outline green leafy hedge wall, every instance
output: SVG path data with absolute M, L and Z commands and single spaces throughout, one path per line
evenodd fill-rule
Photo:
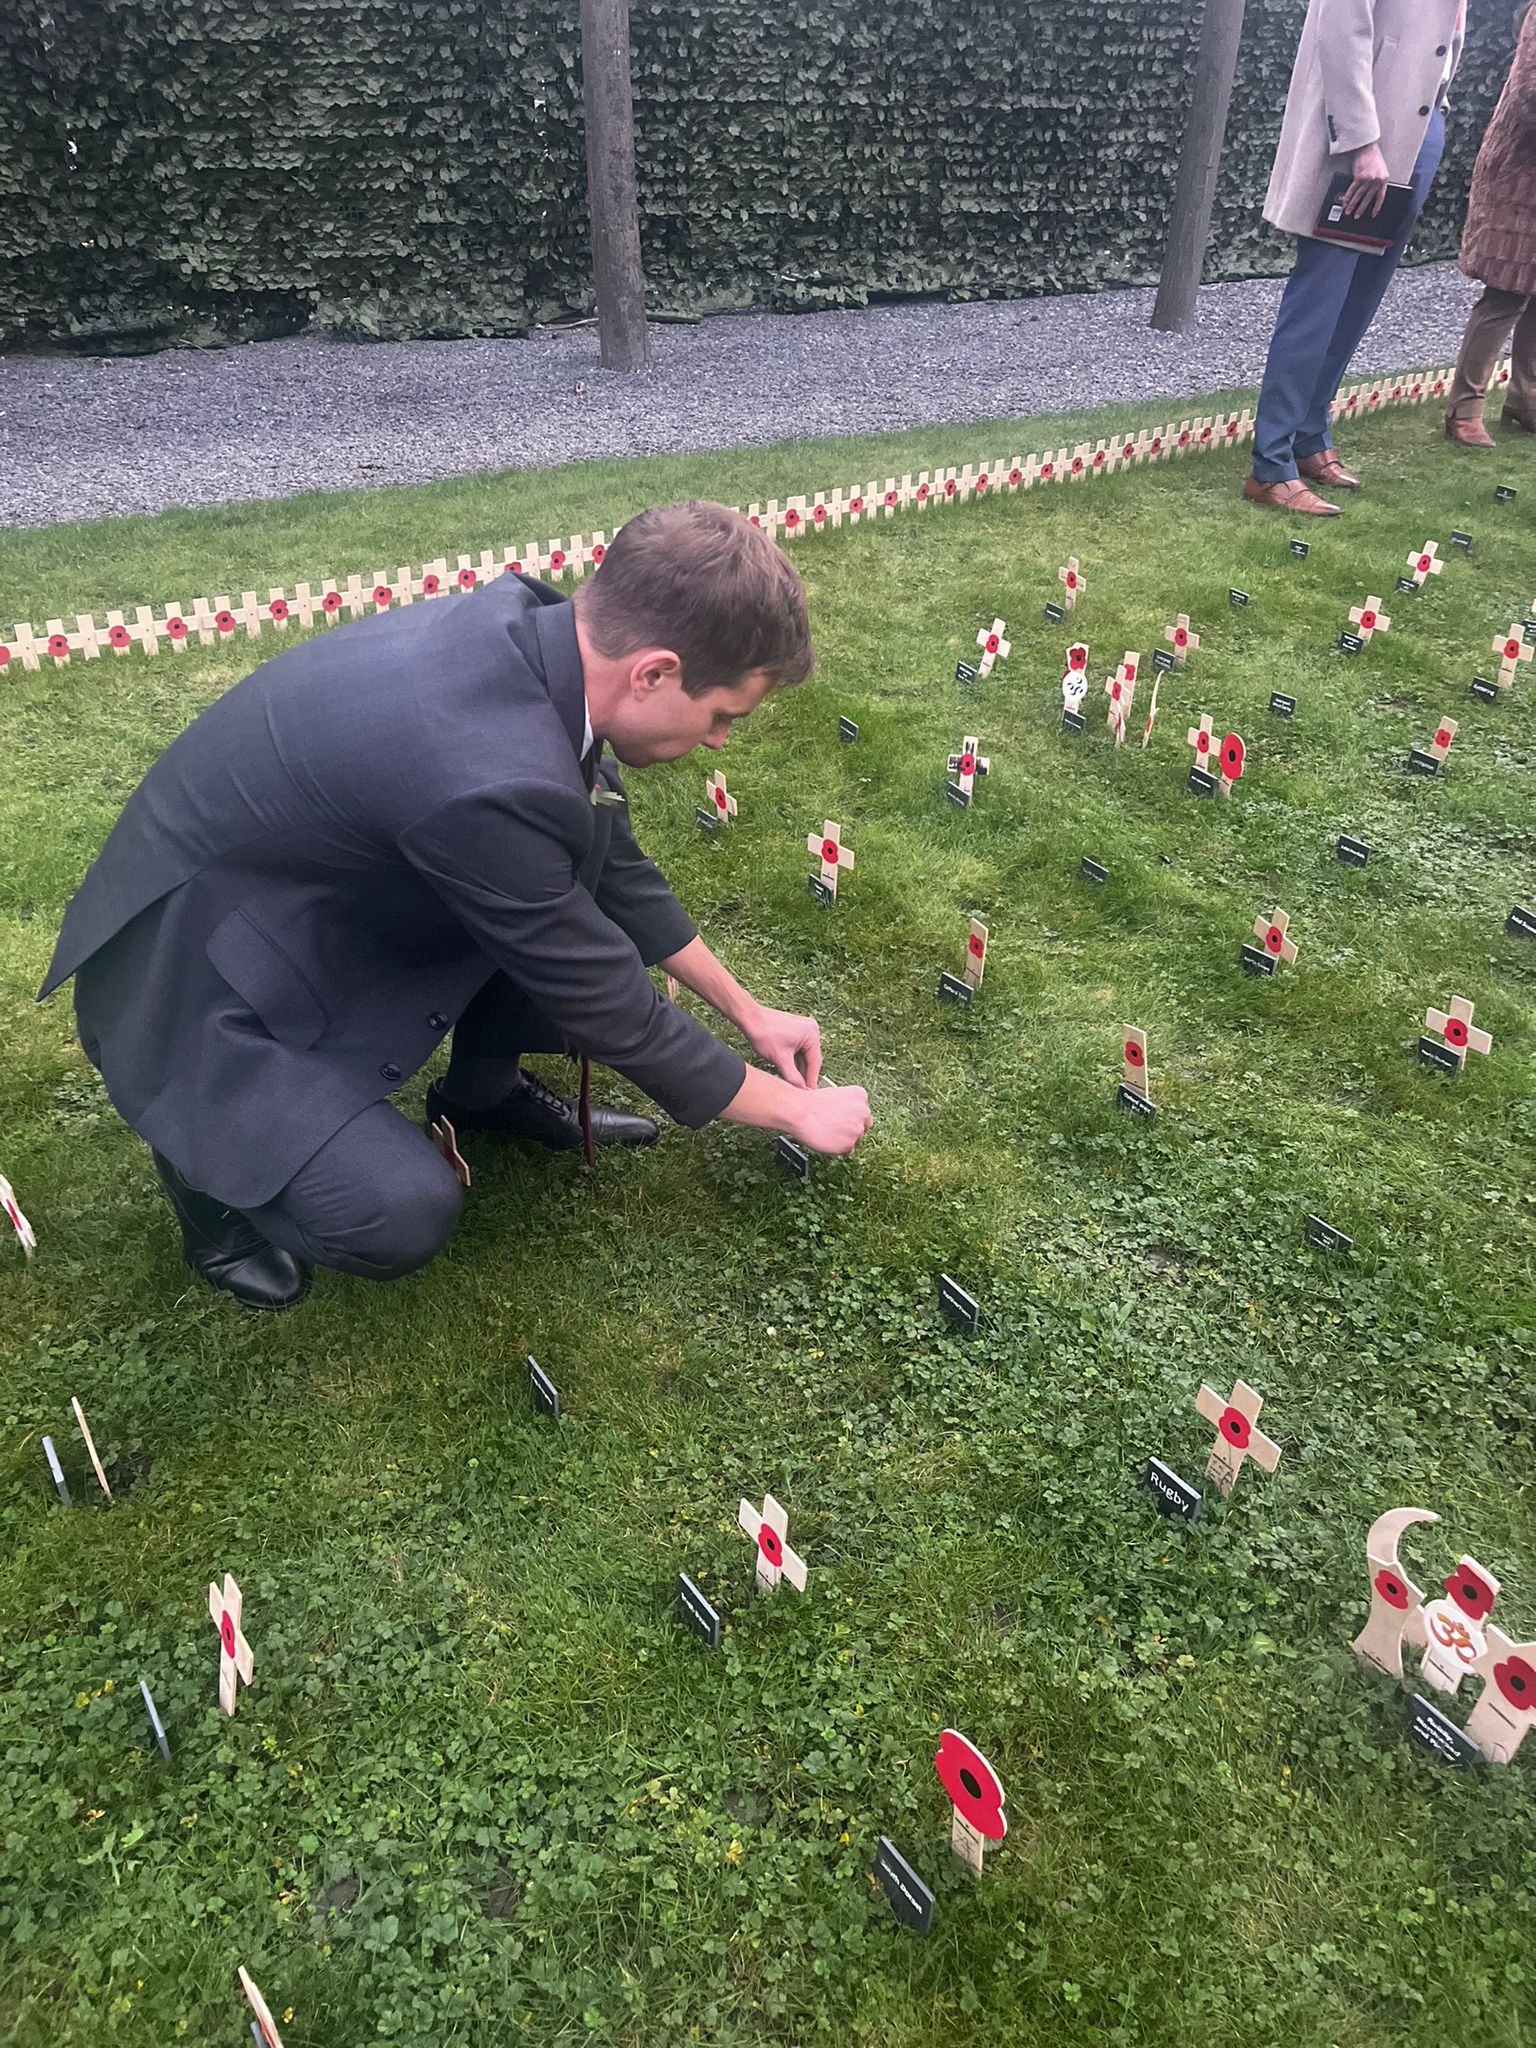
M 590 304 L 576 0 L 37 0 L 0 10 L 0 339 L 123 348 L 289 331 L 314 319 L 342 333 L 395 337 L 509 333 Z M 631 0 L 643 239 L 653 307 L 828 307 L 890 294 L 1019 295 L 1145 281 L 1155 277 L 1193 67 L 1199 0 L 783 0 Z M 1208 276 L 1282 269 L 1287 249 L 1258 219 L 1304 0 L 1250 0 Z M 1457 88 L 1446 165 L 1415 253 L 1453 254 L 1472 161 L 1513 47 L 1509 0 L 1471 0 L 1468 54 Z

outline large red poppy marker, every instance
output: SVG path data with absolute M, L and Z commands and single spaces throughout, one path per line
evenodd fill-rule
M 1467 1721 L 1466 1732 L 1489 1763 L 1509 1764 L 1524 1737 L 1536 1723 L 1536 1642 L 1515 1643 L 1496 1624 L 1488 1626 L 1484 1651 L 1474 1670 L 1485 1681 L 1483 1690 Z
M 1247 1383 L 1238 1379 L 1229 1398 L 1224 1399 L 1208 1384 L 1201 1385 L 1195 1404 L 1200 1415 L 1216 1428 L 1216 1439 L 1204 1474 L 1224 1499 L 1230 1495 L 1246 1459 L 1251 1456 L 1267 1472 L 1274 1472 L 1281 1455 L 1281 1447 L 1255 1426 L 1264 1404 L 1263 1398 Z
M 978 756 L 979 739 L 974 736 L 966 736 L 962 741 L 960 750 L 947 756 L 947 767 L 950 774 L 956 776 L 956 782 L 946 785 L 946 793 L 960 808 L 969 807 L 973 799 L 976 778 L 988 776 L 990 768 L 990 758 Z
M 285 2048 L 275 2021 L 261 1993 L 243 1966 L 239 1966 L 238 1973 L 240 1984 L 256 2017 L 253 2030 L 259 2030 L 258 2037 L 264 2048 Z
M 1507 634 L 1496 637 L 1491 650 L 1500 656 L 1499 687 L 1508 688 L 1516 679 L 1519 664 L 1529 662 L 1536 658 L 1536 645 L 1526 641 L 1522 629 L 1517 625 L 1512 625 Z
M 1402 1649 L 1405 1642 L 1422 1647 L 1426 1640 L 1422 1590 L 1408 1579 L 1399 1562 L 1399 1543 L 1404 1529 L 1418 1523 L 1434 1524 L 1440 1519 L 1434 1512 L 1413 1506 L 1386 1511 L 1372 1525 L 1367 1536 L 1367 1557 L 1371 1591 L 1371 1607 L 1366 1626 L 1351 1646 L 1356 1657 L 1401 1685 L 1403 1679 Z
M 1420 1063 L 1435 1065 L 1445 1071 L 1458 1072 L 1463 1068 L 1468 1050 L 1486 1056 L 1491 1050 L 1491 1035 L 1471 1024 L 1476 1005 L 1460 996 L 1452 999 L 1447 1011 L 1430 1007 L 1424 1016 L 1427 1031 L 1438 1035 L 1443 1044 L 1432 1038 L 1420 1038 Z
M 1200 647 L 1200 636 L 1191 629 L 1188 614 L 1179 614 L 1171 625 L 1165 628 L 1164 638 L 1170 643 L 1175 661 L 1181 664 L 1186 660 L 1188 653 Z
M 954 1729 L 945 1729 L 933 1763 L 954 1808 L 951 1839 L 953 1851 L 979 1878 L 983 1873 L 985 1847 L 988 1842 L 999 1842 L 1006 1836 L 1005 1793 L 995 1770 L 977 1748 Z
M 983 628 L 977 635 L 977 644 L 981 651 L 981 658 L 977 665 L 978 675 L 985 676 L 990 674 L 996 661 L 1007 658 L 1011 651 L 1011 644 L 1004 636 L 1005 627 L 1003 619 L 995 618 L 990 629 Z
M 807 850 L 820 858 L 820 874 L 809 878 L 813 891 L 819 894 L 825 903 L 836 898 L 839 869 L 852 869 L 855 864 L 855 856 L 852 850 L 841 844 L 841 824 L 826 819 L 821 835 L 812 832 L 807 838 Z
M 1440 574 L 1445 565 L 1438 555 L 1438 543 L 1431 541 L 1421 550 L 1409 556 L 1407 562 L 1411 580 L 1416 588 L 1421 588 L 1428 577 Z
M 219 1630 L 221 1649 L 220 1655 L 219 1698 L 221 1707 L 228 1716 L 235 1712 L 237 1692 L 237 1675 L 249 1687 L 253 1670 L 253 1653 L 241 1630 L 243 1596 L 232 1575 L 225 1573 L 222 1592 L 216 1583 L 210 1582 L 208 1593 L 209 1611 Z
M 745 1497 L 740 1500 L 738 1515 L 739 1526 L 757 1545 L 755 1581 L 759 1591 L 774 1593 L 784 1577 L 799 1591 L 805 1591 L 808 1571 L 803 1560 L 787 1543 L 787 1512 L 770 1494 L 765 1494 L 763 1508 L 759 1512 Z
M 1369 596 L 1362 605 L 1351 608 L 1349 618 L 1358 636 L 1364 643 L 1369 644 L 1375 631 L 1389 631 L 1392 620 L 1381 612 L 1379 597 Z
M 1106 680 L 1105 691 L 1109 701 L 1106 721 L 1107 729 L 1113 733 L 1117 747 L 1124 743 L 1129 715 L 1134 698 L 1140 655 L 1128 652 L 1114 674 Z
M 1244 772 L 1246 754 L 1245 745 L 1240 736 L 1232 731 L 1223 737 L 1218 754 L 1218 766 L 1220 778 L 1220 793 L 1225 798 L 1230 798 L 1234 787 Z
M 1420 1679 L 1442 1693 L 1454 1694 L 1487 1650 L 1483 1627 L 1492 1612 L 1501 1583 L 1471 1556 L 1463 1555 L 1453 1573 L 1444 1581 L 1445 1595 L 1430 1602 L 1424 1609 L 1425 1646 L 1420 1668 Z
M 1077 556 L 1068 556 L 1067 562 L 1058 570 L 1058 579 L 1064 586 L 1066 610 L 1074 610 L 1078 596 L 1086 592 L 1087 586 L 1086 579 L 1081 573 Z
M 701 820 L 715 827 L 722 827 L 737 816 L 738 808 L 737 800 L 728 793 L 725 773 L 721 770 L 716 770 L 706 778 L 706 808 L 699 813 Z
M 0 1174 L 0 1206 L 9 1220 L 21 1245 L 24 1254 L 29 1260 L 35 1253 L 37 1241 L 34 1231 L 20 1207 L 11 1184 L 4 1176 Z

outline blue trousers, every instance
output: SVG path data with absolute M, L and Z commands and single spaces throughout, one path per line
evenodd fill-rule
M 1433 181 L 1444 147 L 1444 113 L 1438 107 L 1432 116 L 1412 174 L 1413 201 L 1397 241 L 1381 254 L 1355 252 L 1307 237 L 1298 238 L 1297 256 L 1278 311 L 1256 413 L 1252 473 L 1259 482 L 1274 483 L 1297 477 L 1298 462 L 1331 447 L 1330 407 L 1349 363 L 1384 297 Z

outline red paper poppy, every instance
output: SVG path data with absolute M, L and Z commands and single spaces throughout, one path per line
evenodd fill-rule
M 234 616 L 229 610 L 225 609 L 216 613 L 214 621 L 217 629 L 222 633 L 229 633 L 234 630 L 236 623 Z
M 269 615 L 276 621 L 281 622 L 286 621 L 289 615 L 289 608 L 285 600 L 279 598 L 271 601 L 268 607 Z
M 749 517 L 749 522 L 756 528 L 761 528 L 761 519 L 759 515 L 752 513 Z
M 1423 391 L 1422 384 L 1416 384 L 1412 389 L 1412 395 L 1416 402 L 1422 399 Z
M 884 504 L 889 508 L 895 508 L 899 502 L 899 494 L 895 489 L 887 491 L 884 495 Z
M 946 497 L 951 497 L 955 495 L 957 488 L 957 483 L 955 479 L 952 478 L 945 480 L 944 489 Z
M 855 515 L 861 514 L 864 507 L 864 499 L 857 495 L 850 499 L 849 506 L 850 512 Z M 594 559 L 598 559 L 598 551 L 594 549 Z
M 1135 451 L 1133 442 L 1128 441 L 1123 444 L 1120 452 L 1123 460 L 1130 461 L 1133 457 Z
M 563 570 L 567 559 L 565 551 L 561 549 L 553 549 L 550 554 L 549 563 L 551 571 L 557 573 Z
M 988 634 L 984 648 L 987 653 L 997 654 L 1000 644 L 999 637 L 995 634 Z
M 1494 1666 L 1493 1674 L 1494 1680 L 1505 1700 L 1518 1711 L 1536 1711 L 1536 1670 L 1527 1659 L 1517 1654 Z
M 813 521 L 818 524 L 824 523 L 827 514 L 825 505 L 816 505 L 813 510 Z
M 1095 452 L 1093 459 L 1093 466 L 1096 468 L 1102 468 L 1107 458 L 1106 451 L 1100 450 Z
M 1019 467 L 1015 466 L 1009 470 L 1009 483 L 1015 486 L 1022 480 L 1023 472 Z M 889 496 L 887 502 L 890 502 Z
M 391 605 L 393 600 L 393 592 L 390 586 L 380 584 L 373 589 L 372 599 L 376 606 L 382 609 Z
M 1402 1581 L 1388 1570 L 1384 1569 L 1377 1574 L 1373 1584 L 1374 1591 L 1386 1604 L 1400 1611 L 1406 1609 L 1410 1602 L 1410 1596 L 1407 1588 Z
M 973 775 L 975 771 L 975 755 L 969 752 L 963 752 L 959 758 L 959 773 L 963 776 Z
M 1065 586 L 1069 591 L 1077 589 L 1078 581 L 1078 576 L 1076 572 L 1069 570 L 1064 580 Z
M 1226 430 L 1226 434 L 1229 439 L 1236 437 L 1239 429 L 1239 423 L 1235 420 L 1231 420 L 1227 423 Z
M 1188 633 L 1186 628 L 1176 627 L 1173 638 L 1175 647 L 1180 648 L 1186 647 L 1188 642 Z
M 1229 1405 L 1224 1411 L 1218 1423 L 1219 1433 L 1238 1450 L 1247 1450 L 1251 1438 L 1251 1421 L 1235 1407 Z
M 1356 394 L 1352 393 L 1346 403 L 1345 411 L 1352 411 L 1356 408 L 1358 400 Z
M 723 786 L 716 786 L 714 793 L 714 798 L 717 808 L 723 811 L 727 808 L 728 799 L 727 792 Z
M 476 574 L 473 569 L 466 567 L 458 572 L 457 581 L 460 588 L 466 590 L 474 589 L 476 582 Z
M 236 1633 L 231 1615 L 226 1611 L 220 1616 L 219 1629 L 222 1645 L 226 1655 L 233 1658 L 236 1650 Z
M 1467 1045 L 1469 1037 L 1468 1025 L 1461 1019 L 1454 1016 L 1448 1016 L 1444 1029 L 1445 1041 L 1454 1047 L 1463 1048 Z
M 1433 395 L 1442 395 L 1444 391 L 1445 387 L 1443 379 L 1438 379 L 1431 388 Z
M 1393 394 L 1392 394 L 1394 402 L 1399 401 L 1402 395 L 1402 387 L 1399 385 L 1394 387 Z
M 823 840 L 821 850 L 821 857 L 824 862 L 834 865 L 838 863 L 840 850 L 836 841 L 829 838 Z
M 173 640 L 178 641 L 185 638 L 188 630 L 186 620 L 178 615 L 170 615 L 165 622 L 165 629 L 169 637 Z
M 1446 1591 L 1455 1606 L 1476 1623 L 1486 1620 L 1495 1605 L 1495 1592 L 1476 1571 L 1464 1564 L 1444 1582 Z M 1450 1039 L 1450 1030 L 1445 1035 Z
M 985 941 L 979 936 L 973 934 L 968 937 L 968 951 L 972 957 L 979 959 L 984 956 L 985 948 Z
M 765 1520 L 760 1525 L 758 1535 L 758 1546 L 763 1557 L 772 1567 L 779 1568 L 783 1564 L 783 1541 Z
M 1284 936 L 1277 926 L 1272 925 L 1266 929 L 1264 940 L 1267 951 L 1278 956 L 1282 952 L 1284 943 Z
M 1072 473 L 1075 475 L 1081 474 L 1084 466 L 1081 457 L 1073 457 L 1071 465 Z
M 1118 703 L 1122 693 L 1121 681 L 1117 678 L 1111 682 L 1110 693 L 1112 702 Z
M 1510 375 L 1510 370 L 1506 367 L 1499 372 L 1497 380 L 1501 386 L 1508 383 Z
M 1132 661 L 1127 661 L 1122 664 L 1124 672 L 1124 679 L 1128 682 L 1135 682 L 1137 673 L 1136 664 Z
M 125 625 L 117 624 L 109 628 L 108 638 L 109 644 L 115 648 L 124 648 L 131 644 L 131 635 Z
M 1368 632 L 1375 629 L 1377 622 L 1377 614 L 1368 608 L 1363 610 L 1359 621 L 1361 629 Z
M 438 594 L 440 587 L 440 578 L 434 573 L 428 572 L 423 574 L 422 583 L 422 589 L 424 597 L 428 597 Z
M 987 1840 L 1001 1840 L 1007 1832 L 1003 1812 L 1004 1795 L 1000 1783 L 981 1753 L 954 1730 L 944 1730 L 934 1764 L 942 1785 L 962 1818 Z
M 1124 1044 L 1123 1054 L 1125 1062 L 1134 1068 L 1141 1069 L 1145 1064 L 1145 1050 L 1136 1040 L 1127 1039 Z
M 506 573 L 520 575 L 523 571 L 523 564 L 519 561 L 514 561 L 508 565 Z
M 1202 729 L 1197 732 L 1195 742 L 1195 749 L 1198 755 L 1204 756 L 1209 753 L 1212 742 L 1210 733 Z
M 1212 438 L 1212 429 L 1207 426 L 1201 430 L 1201 439 L 1202 443 L 1208 443 Z
M 976 478 L 975 487 L 978 494 L 983 494 L 989 487 L 989 478 L 986 472 L 980 472 Z
M 70 652 L 69 640 L 65 633 L 56 633 L 48 635 L 47 644 L 47 653 L 56 658 L 67 658 Z
M 1375 409 L 1378 405 L 1380 401 L 1380 393 L 1374 391 L 1368 395 L 1367 404 L 1369 409 Z
M 1224 737 L 1221 747 L 1220 762 L 1222 775 L 1231 782 L 1239 779 L 1243 773 L 1245 758 L 1245 748 L 1240 736 L 1230 733 Z
M 1047 480 L 1051 479 L 1054 474 L 1054 465 L 1050 460 L 1041 465 L 1040 472 L 1042 479 Z
M 1183 430 L 1178 437 L 1178 444 L 1181 448 L 1187 445 L 1191 437 L 1189 430 Z
M 1150 444 L 1150 451 L 1155 456 L 1161 453 L 1163 445 L 1161 436 L 1154 436 Z
M 1504 643 L 1503 652 L 1503 659 L 1511 661 L 1518 659 L 1522 642 L 1514 638 L 1510 638 Z
M 1416 568 L 1422 574 L 1427 574 L 1431 566 L 1431 558 L 1427 555 L 1422 555 L 1417 559 Z
M 341 594 L 333 590 L 324 594 L 321 603 L 321 608 L 327 615 L 332 615 L 341 608 L 342 601 Z
M 1442 728 L 1437 732 L 1434 745 L 1443 750 L 1447 750 L 1452 742 L 1453 735 L 1446 728 Z
M 1083 671 L 1086 667 L 1089 649 L 1085 643 L 1076 643 L 1068 649 L 1068 667 L 1074 671 Z
M 786 527 L 796 527 L 800 522 L 800 513 L 792 507 L 785 510 L 784 521 Z
M 605 558 L 607 548 L 601 543 L 595 543 L 591 551 L 591 558 L 594 566 L 600 566 Z

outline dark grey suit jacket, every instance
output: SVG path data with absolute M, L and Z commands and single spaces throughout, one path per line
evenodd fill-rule
M 681 1122 L 698 1127 L 729 1103 L 745 1075 L 742 1057 L 656 993 L 645 968 L 686 945 L 696 931 L 657 869 L 638 850 L 622 806 L 593 805 L 582 768 L 583 677 L 571 605 L 546 585 L 507 575 L 466 596 L 414 605 L 318 636 L 256 669 L 200 714 L 148 771 L 69 906 L 40 1000 L 74 973 L 80 1037 L 122 1116 L 196 1185 L 237 1208 L 269 1201 L 338 1128 L 420 1068 L 481 986 L 502 969 L 581 1051 L 625 1074 Z

